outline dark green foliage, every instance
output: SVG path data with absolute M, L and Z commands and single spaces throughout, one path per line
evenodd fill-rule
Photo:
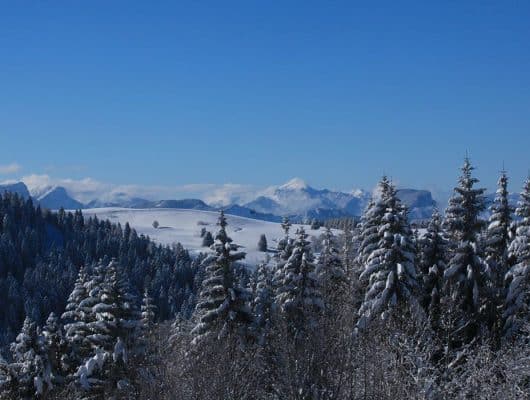
M 25 317 L 29 317 L 39 325 L 44 323 L 50 312 L 62 315 L 81 266 L 89 266 L 103 259 L 109 260 L 115 258 L 123 268 L 123 273 L 128 276 L 134 294 L 143 293 L 144 287 L 148 288 L 158 308 L 157 319 L 165 319 L 177 313 L 193 291 L 196 265 L 187 252 L 179 245 L 173 248 L 156 245 L 148 237 L 138 234 L 128 224 L 124 227 L 100 220 L 96 217 L 85 219 L 80 210 L 70 214 L 62 210 L 56 213 L 42 211 L 29 200 L 24 200 L 16 195 L 6 193 L 0 196 L 0 309 L 5 311 L 0 314 L 0 346 L 12 341 L 20 329 Z

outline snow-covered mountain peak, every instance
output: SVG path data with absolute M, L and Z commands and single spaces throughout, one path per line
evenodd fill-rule
M 38 200 L 43 197 L 58 189 L 61 190 L 61 188 L 64 192 L 66 190 L 64 188 L 52 185 L 45 185 L 47 186 L 34 187 L 30 188 L 30 192 L 32 197 L 37 200 Z
M 50 209 L 58 209 L 62 207 L 66 209 L 79 209 L 84 207 L 84 205 L 70 196 L 65 188 L 61 186 L 49 186 L 38 189 L 33 189 L 32 192 L 33 197 L 42 207 Z
M 303 179 L 296 177 L 286 183 L 278 187 L 278 189 L 283 190 L 302 190 L 307 189 L 310 187 L 309 186 Z

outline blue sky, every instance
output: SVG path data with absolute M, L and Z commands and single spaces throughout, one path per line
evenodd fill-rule
M 518 191 L 530 167 L 530 3 L 522 1 L 367 2 L 335 1 L 148 2 L 144 1 L 38 2 L 4 2 L 0 18 L 0 180 L 47 174 L 49 179 L 88 179 L 100 182 L 170 188 L 195 183 L 235 183 L 265 186 L 300 176 L 316 187 L 347 189 L 355 187 L 371 188 L 383 173 L 391 175 L 401 186 L 449 189 L 454 185 L 466 149 L 478 168 L 476 173 L 486 187 L 493 188 L 503 161 L 512 179 L 512 190 Z

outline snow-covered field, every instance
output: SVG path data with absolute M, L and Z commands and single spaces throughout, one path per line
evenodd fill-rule
M 114 208 L 83 209 L 83 213 L 86 217 L 96 215 L 101 219 L 108 219 L 114 223 L 119 223 L 123 225 L 127 222 L 140 234 L 147 235 L 157 243 L 168 244 L 179 242 L 191 252 L 208 251 L 208 249 L 201 246 L 202 240 L 200 233 L 203 226 L 215 236 L 218 213 L 207 211 L 175 209 L 136 209 Z M 247 254 L 245 262 L 250 265 L 255 265 L 262 261 L 266 258 L 266 253 L 258 251 L 257 244 L 261 234 L 265 234 L 270 249 L 276 248 L 277 240 L 283 237 L 283 231 L 280 224 L 234 216 L 227 215 L 228 226 L 227 230 L 229 235 Z M 319 230 L 311 230 L 308 226 L 304 226 L 308 235 L 316 237 L 323 233 L 323 227 Z M 159 222 L 159 226 L 156 230 L 152 224 L 155 220 Z M 294 224 L 291 230 L 293 236 L 298 226 Z

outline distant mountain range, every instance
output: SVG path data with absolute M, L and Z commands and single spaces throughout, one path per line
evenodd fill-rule
M 54 187 L 49 187 L 41 191 L 32 193 L 33 199 L 44 208 L 51 209 L 56 209 L 62 207 L 66 209 L 77 209 L 84 208 L 84 205 L 80 202 L 70 197 L 67 192 L 65 188 L 58 186 Z
M 313 220 L 311 219 L 326 220 L 331 218 L 352 217 L 359 217 L 372 195 L 362 190 L 356 190 L 349 193 L 324 189 L 316 189 L 311 187 L 298 177 L 282 185 L 270 187 L 257 194 L 253 200 L 242 204 L 233 204 L 226 206 L 210 205 L 199 199 L 159 200 L 155 201 L 129 196 L 125 193 L 113 193 L 110 200 L 95 199 L 84 204 L 72 197 L 64 187 L 56 186 L 43 188 L 30 192 L 24 183 L 20 182 L 6 185 L 0 185 L 0 193 L 7 191 L 14 192 L 25 198 L 31 198 L 42 207 L 50 209 L 58 209 L 62 207 L 66 209 L 99 208 L 105 207 L 193 209 L 209 211 L 223 209 L 229 214 L 268 221 L 279 222 L 283 216 L 288 216 L 294 221 Z M 407 189 L 398 190 L 398 195 L 409 208 L 412 219 L 421 219 L 429 217 L 435 204 L 429 191 Z
M 207 211 L 215 211 L 222 208 L 229 214 L 267 221 L 276 222 L 280 221 L 283 216 L 288 216 L 294 221 L 298 222 L 316 219 L 321 220 L 345 217 L 359 217 L 367 205 L 371 197 L 371 193 L 361 190 L 354 190 L 350 192 L 344 192 L 313 188 L 299 178 L 295 178 L 283 185 L 270 187 L 256 194 L 254 199 L 243 204 L 233 204 L 226 206 L 212 205 L 198 199 L 190 199 L 150 200 L 129 196 L 125 193 L 113 193 L 110 201 L 106 200 L 96 199 L 84 204 L 70 196 L 65 187 L 57 186 L 44 188 L 30 192 L 24 183 L 20 182 L 11 184 L 0 185 L 0 193 L 8 191 L 17 193 L 24 198 L 31 198 L 42 207 L 50 209 L 58 209 L 62 207 L 66 209 L 99 208 L 105 207 L 193 209 Z M 408 207 L 411 220 L 419 220 L 429 218 L 437 204 L 428 190 L 404 189 L 399 189 L 397 193 L 402 202 Z M 514 194 L 509 197 L 514 204 L 517 200 L 518 194 Z M 488 203 L 493 200 L 494 194 L 487 194 Z M 441 209 L 446 206 L 442 204 Z

